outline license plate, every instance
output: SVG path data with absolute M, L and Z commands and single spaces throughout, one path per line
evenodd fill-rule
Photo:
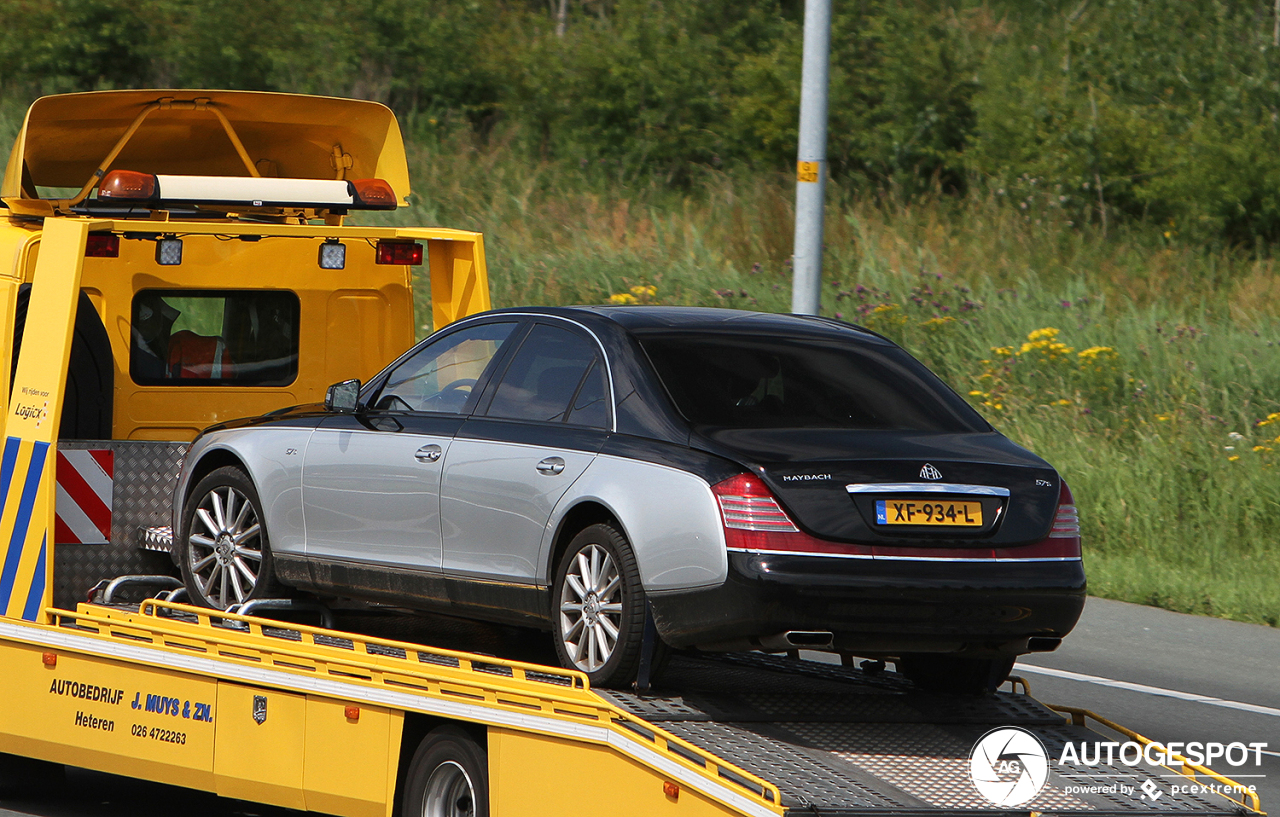
M 983 525 L 982 507 L 980 502 L 971 501 L 876 500 L 876 522 L 883 525 L 942 526 L 975 527 Z

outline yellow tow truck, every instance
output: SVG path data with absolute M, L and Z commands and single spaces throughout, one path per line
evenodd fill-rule
M 175 473 L 190 440 L 208 424 L 322 399 L 329 383 L 371 374 L 414 340 L 413 267 L 426 265 L 435 328 L 490 307 L 482 236 L 452 229 L 352 226 L 351 212 L 395 209 L 410 193 L 403 142 L 392 112 L 369 101 L 224 91 L 113 91 L 45 97 L 32 104 L 9 159 L 0 196 L 0 333 L 11 351 L 12 366 L 3 366 L 4 442 L 0 457 L 0 656 L 6 704 L 0 708 L 0 773 L 33 763 L 66 764 L 198 789 L 245 800 L 341 815 L 540 815 L 581 811 L 636 815 L 931 814 L 955 811 L 1222 815 L 1261 811 L 1256 796 L 1187 795 L 1148 805 L 1137 796 L 1082 793 L 1116 768 L 1051 769 L 1034 799 L 997 810 L 967 778 L 973 742 L 996 726 L 1018 725 L 1048 746 L 1095 738 L 1083 711 L 1055 711 L 1022 692 L 960 702 L 921 696 L 894 673 L 766 655 L 676 655 L 662 688 L 647 694 L 592 689 L 582 673 L 422 643 L 427 639 L 372 635 L 325 619 L 323 627 L 188 606 L 170 595 L 179 583 L 163 543 Z M 1182 763 L 1176 770 L 1230 783 L 1207 769 Z M 147 589 L 146 598 L 123 602 L 119 589 Z

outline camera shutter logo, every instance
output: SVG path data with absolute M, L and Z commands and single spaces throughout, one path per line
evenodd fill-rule
M 934 465 L 927 463 L 924 464 L 919 473 L 920 478 L 930 480 L 939 480 L 943 477 L 941 473 Z
M 972 782 L 979 793 L 995 805 L 1001 807 L 1014 807 L 1030 801 L 1040 793 L 1047 781 L 1049 765 L 1047 753 L 1041 741 L 1033 734 L 1018 727 L 1005 727 L 990 731 L 977 741 L 971 753 L 969 766 Z

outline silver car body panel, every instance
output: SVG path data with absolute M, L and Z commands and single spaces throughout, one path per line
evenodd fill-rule
M 664 465 L 600 454 L 561 499 L 544 533 L 540 557 L 539 583 L 548 585 L 551 553 L 560 524 L 568 512 L 585 501 L 603 505 L 620 522 L 636 556 L 643 586 L 647 592 L 686 590 L 723 585 L 728 575 L 727 549 L 718 504 L 707 482 L 688 472 Z
M 306 534 L 305 554 L 310 558 L 335 559 L 414 569 L 439 570 L 441 565 L 440 486 L 442 467 L 453 439 L 449 436 L 412 433 L 318 428 L 307 446 L 302 477 L 302 500 Z M 434 460 L 417 454 L 424 449 L 430 449 Z
M 561 497 L 590 465 L 596 453 L 562 448 L 470 439 L 455 439 L 445 459 L 440 509 L 443 526 L 444 568 L 447 575 L 534 584 L 540 571 L 539 547 L 546 524 Z M 563 461 L 563 470 L 547 475 L 536 470 L 540 462 L 554 456 Z
M 200 437 L 191 447 L 181 469 L 175 497 L 180 500 L 187 495 L 194 467 L 213 451 L 227 451 L 242 462 L 259 495 L 272 550 L 277 553 L 303 555 L 306 539 L 302 508 L 302 481 L 303 455 L 314 429 L 307 427 L 272 427 L 268 429 L 250 427 L 216 431 Z M 173 524 L 175 540 L 181 535 L 182 518 L 186 508 L 181 501 L 176 501 Z

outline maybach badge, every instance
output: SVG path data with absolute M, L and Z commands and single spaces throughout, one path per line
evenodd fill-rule
M 260 695 L 255 695 L 253 699 L 252 712 L 252 716 L 254 720 L 258 725 L 262 725 L 265 721 L 267 716 L 267 700 L 266 696 Z
M 938 480 L 942 479 L 942 474 L 936 467 L 929 463 L 925 463 L 919 473 L 920 478 L 930 480 Z

